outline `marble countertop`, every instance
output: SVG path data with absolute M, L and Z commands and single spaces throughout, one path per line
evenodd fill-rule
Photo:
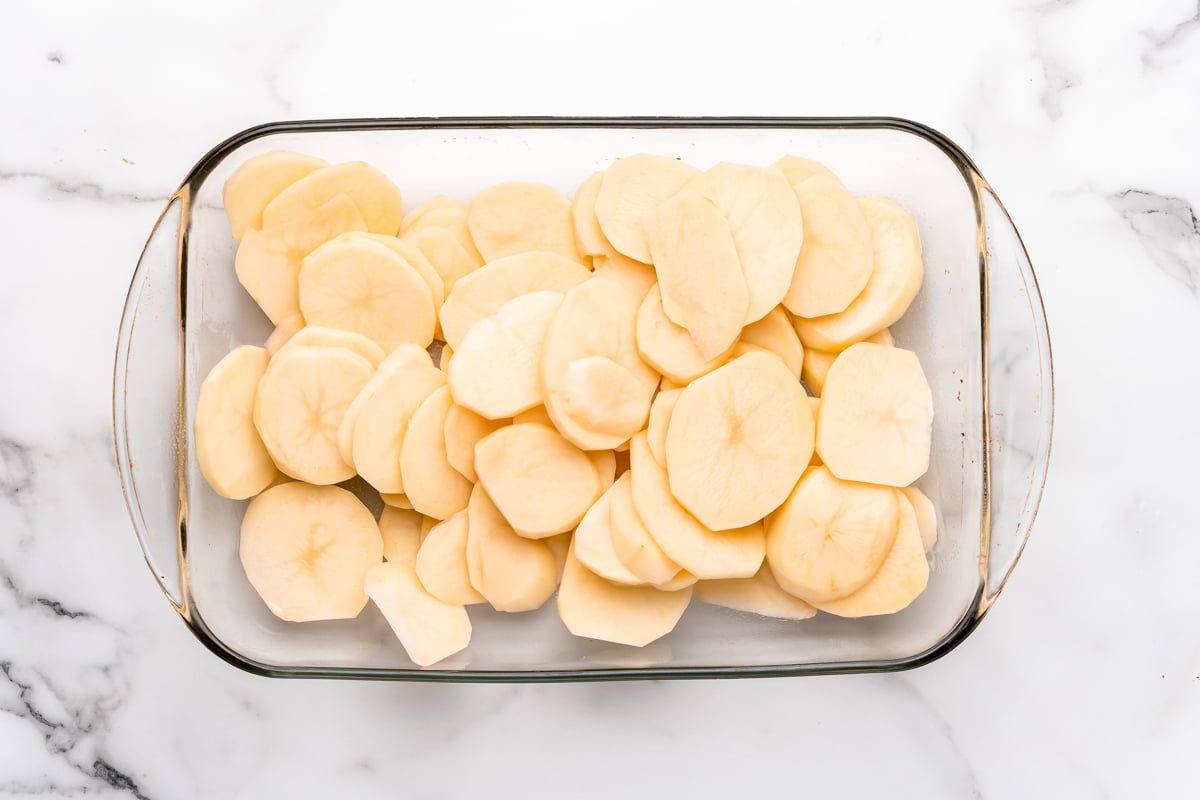
M 1200 746 L 1200 594 L 1195 452 L 1200 445 L 1200 235 L 1195 208 L 1200 201 L 1200 12 L 1195 1 L 1007 0 L 984 5 L 931 0 L 806 10 L 753 0 L 721 14 L 621 0 L 578 8 L 546 2 L 488 5 L 469 14 L 452 4 L 199 4 L 190 12 L 146 1 L 111 6 L 23 1 L 7 6 L 0 41 L 0 509 L 0 796 L 137 798 L 653 796 L 737 797 L 764 791 L 819 797 L 1180 797 L 1195 793 L 1194 757 Z M 191 164 L 219 139 L 257 122 L 288 118 L 462 114 L 896 115 L 924 121 L 963 144 L 1007 203 L 1037 267 L 1055 344 L 1058 395 L 1055 452 L 1037 529 L 1006 591 L 979 630 L 945 659 L 906 674 L 765 680 L 474 686 L 275 681 L 243 674 L 208 654 L 176 618 L 144 566 L 121 500 L 112 447 L 110 398 L 113 342 L 131 270 L 164 200 Z

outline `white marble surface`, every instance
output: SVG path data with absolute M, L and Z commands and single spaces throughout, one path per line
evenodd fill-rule
M 811 797 L 1180 797 L 1194 795 L 1200 732 L 1200 586 L 1195 490 L 1200 429 L 1200 238 L 1195 209 L 1200 200 L 1200 12 L 1194 0 L 963 3 L 927 0 L 807 9 L 751 0 L 711 11 L 620 0 L 600 4 L 496 3 L 470 12 L 459 4 L 239 3 L 102 5 L 23 1 L 7 4 L 0 30 L 0 565 L 0 796 L 156 798 L 650 796 L 734 797 L 755 789 Z M 177 620 L 144 567 L 120 498 L 110 438 L 111 355 L 128 276 L 166 194 L 209 145 L 246 126 L 273 119 L 358 116 L 525 114 L 892 114 L 925 121 L 964 144 L 1009 206 L 1037 266 L 1056 346 L 1058 395 L 1056 447 L 1043 509 L 1025 556 L 996 608 L 966 644 L 941 661 L 908 674 L 748 681 L 522 686 L 446 686 L 274 681 L 243 674 L 210 656 Z

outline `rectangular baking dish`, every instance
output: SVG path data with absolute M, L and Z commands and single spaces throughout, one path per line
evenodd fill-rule
M 936 131 L 911 121 L 883 118 L 439 118 L 270 123 L 241 132 L 215 147 L 194 166 L 163 212 L 136 267 L 121 323 L 114 374 L 114 434 L 124 496 L 144 555 L 164 593 L 194 634 L 213 652 L 240 668 L 267 676 L 462 681 L 516 681 L 770 676 L 901 670 L 929 662 L 961 643 L 995 601 L 1028 538 L 1043 489 L 1052 432 L 1053 387 L 1049 335 L 1035 276 L 1019 235 L 994 192 L 962 149 Z M 940 516 L 929 587 L 913 605 L 895 616 L 851 620 L 824 615 L 800 623 L 765 619 L 694 602 L 674 633 L 643 649 L 574 638 L 561 626 L 552 601 L 532 614 L 509 615 L 476 605 L 469 610 L 476 630 L 469 649 L 432 668 L 415 668 L 372 604 L 355 621 L 284 623 L 270 614 L 248 583 L 236 554 L 243 504 L 221 498 L 208 489 L 192 453 L 192 423 L 200 381 L 214 363 L 237 343 L 262 343 L 271 326 L 236 281 L 233 269 L 235 247 L 221 203 L 222 184 L 251 155 L 281 148 L 337 161 L 362 159 L 378 166 L 400 184 L 408 208 L 439 192 L 466 199 L 486 185 L 513 179 L 547 182 L 569 196 L 582 180 L 617 157 L 645 151 L 678 157 L 702 169 L 722 160 L 765 165 L 788 153 L 820 159 L 834 169 L 856 195 L 890 195 L 914 215 L 923 242 L 926 270 L 923 288 L 908 314 L 892 329 L 898 345 L 917 352 L 933 388 L 935 410 L 931 468 L 918 485 L 933 499 Z

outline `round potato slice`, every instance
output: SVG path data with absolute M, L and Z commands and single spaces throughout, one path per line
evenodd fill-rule
M 570 201 L 553 188 L 544 184 L 525 182 L 506 182 L 484 189 L 475 195 L 469 206 L 467 221 L 472 239 L 485 260 L 489 262 L 503 257 L 533 251 L 550 252 L 581 263 L 580 256 L 575 247 Z
M 338 238 L 349 240 L 371 241 L 382 245 L 393 251 L 419 274 L 429 288 L 434 301 L 435 311 L 441 308 L 445 297 L 445 287 L 441 275 L 420 249 L 410 242 L 393 236 L 366 232 L 353 232 Z
M 657 281 L 654 267 L 634 260 L 614 252 L 606 256 L 598 256 L 593 259 L 595 277 L 612 280 L 618 283 L 640 303 Z
M 668 427 L 671 416 L 681 393 L 682 389 L 673 389 L 659 392 L 652 403 L 646 431 L 647 442 L 651 452 L 657 463 L 665 469 L 667 464 L 666 444 Z
M 601 171 L 593 174 L 578 187 L 573 200 L 571 213 L 574 230 L 576 250 L 581 254 L 588 256 L 605 256 L 614 251 L 602 231 L 595 213 L 595 204 L 605 173 Z
M 828 371 L 839 354 L 808 348 L 804 350 L 801 376 L 807 388 L 813 393 L 819 395 L 823 388 Z M 889 346 L 895 346 L 889 329 L 885 329 L 863 341 Z
M 265 342 L 264 347 L 269 354 L 273 356 L 300 330 L 306 325 L 302 315 L 297 312 L 280 321 Z
M 756 322 L 782 302 L 792 282 L 805 231 L 797 195 L 781 171 L 773 168 L 721 162 L 691 181 L 686 188 L 710 200 L 724 215 L 728 222 L 749 296 L 744 324 Z
M 371 365 L 360 356 L 346 349 L 334 347 L 289 347 L 272 358 L 258 385 L 254 406 L 254 423 L 269 453 L 280 470 L 298 480 L 317 485 L 335 484 L 353 477 L 355 470 L 341 458 L 337 445 L 337 431 L 347 408 L 369 379 L 373 371 Z
M 438 228 L 448 231 L 470 257 L 476 266 L 480 266 L 485 262 L 475 245 L 468 227 L 466 210 L 457 208 L 442 208 L 428 211 L 422 217 L 409 231 L 414 231 L 431 228 Z
M 804 244 L 796 260 L 791 284 L 783 301 L 789 310 L 802 317 L 817 317 L 844 311 L 864 289 L 871 275 L 874 258 L 870 231 L 865 218 L 853 196 L 836 178 L 817 176 L 795 185 L 794 190 L 803 214 Z
M 516 532 L 528 538 L 544 538 L 573 529 L 600 494 L 600 479 L 586 454 L 568 442 L 556 430 L 537 424 L 520 424 L 501 428 L 482 439 L 476 446 L 475 466 L 479 479 L 493 502 Z
M 445 423 L 444 434 L 447 460 L 453 468 L 473 483 L 478 480 L 475 468 L 475 447 L 479 440 L 508 423 L 504 420 L 488 420 L 461 406 L 454 404 L 448 410 Z
M 918 488 L 914 486 L 901 487 L 901 491 L 913 506 L 924 550 L 928 553 L 933 549 L 937 540 L 937 516 L 935 508 L 931 500 Z
M 450 290 L 440 313 L 440 318 L 445 341 L 457 351 L 467 331 L 479 321 L 496 313 L 503 304 L 517 296 L 539 291 L 565 292 L 589 279 L 592 272 L 578 263 L 553 253 L 532 252 L 512 256 L 493 261 L 457 281 Z
M 763 560 L 765 549 L 763 528 L 761 523 L 730 531 L 716 532 L 706 527 L 684 509 L 671 494 L 667 473 L 652 457 L 643 431 L 633 438 L 630 449 L 633 503 L 637 514 L 654 540 L 668 557 L 694 576 L 701 579 L 749 577 L 757 572 Z
M 421 541 L 421 534 L 427 518 L 418 512 L 388 506 L 384 508 L 379 520 L 379 526 L 383 539 L 383 556 L 387 561 L 404 565 L 410 568 L 414 568 Z
M 919 291 L 923 277 L 923 265 L 918 231 L 911 216 L 890 199 L 879 197 L 861 198 L 857 201 L 871 233 L 873 253 L 873 269 L 865 287 L 843 312 L 810 319 L 798 317 L 795 322 L 796 331 L 806 347 L 837 352 L 886 328 L 901 318 Z
M 614 548 L 610 513 L 613 488 L 609 489 L 590 508 L 579 523 L 574 534 L 574 554 L 584 566 L 595 574 L 607 580 L 624 585 L 638 585 L 647 583 L 629 569 L 619 558 Z M 628 485 L 628 476 L 622 476 L 622 482 Z
M 444 432 L 447 415 L 453 403 L 448 386 L 441 386 L 426 397 L 411 415 L 400 451 L 399 460 L 404 489 L 415 509 L 434 519 L 442 520 L 467 507 L 472 484 L 451 466 L 447 458 L 446 443 Z
M 377 384 L 363 402 L 353 426 L 352 456 L 358 474 L 380 492 L 406 494 L 416 510 L 429 501 L 425 495 L 421 506 L 406 486 L 401 462 L 402 451 L 413 415 L 430 394 L 446 384 L 445 374 L 430 364 L 419 363 L 390 371 Z M 424 451 L 432 455 L 438 451 L 427 443 L 431 436 L 426 429 Z M 422 486 L 425 494 L 436 494 L 427 486 Z
M 466 555 L 470 584 L 498 611 L 519 612 L 537 609 L 554 593 L 559 578 L 555 557 L 546 542 L 533 540 L 517 535 L 493 503 L 481 484 L 475 484 L 468 506 L 468 533 Z
M 639 309 L 636 327 L 638 352 L 645 362 L 673 381 L 683 385 L 723 364 L 730 351 L 720 354 L 712 359 L 704 359 L 688 331 L 672 322 L 663 311 L 660 289 L 655 284 L 646 296 Z M 788 330 L 795 339 L 794 333 L 789 323 Z
M 751 578 L 704 581 L 697 584 L 694 591 L 695 597 L 703 602 L 731 609 L 779 619 L 802 620 L 815 616 L 817 609 L 806 602 L 785 592 L 777 583 L 768 564 L 764 563 L 757 574 Z
M 305 325 L 291 336 L 275 355 L 292 350 L 307 347 L 333 347 L 345 349 L 360 356 L 376 369 L 382 364 L 387 354 L 379 345 L 366 337 L 350 331 L 316 325 Z M 421 348 L 415 348 L 419 353 Z
M 408 212 L 404 217 L 400 226 L 400 234 L 402 235 L 419 223 L 422 217 L 429 212 L 441 209 L 450 208 L 460 209 L 465 212 L 468 204 L 460 200 L 446 195 L 437 195 L 420 204 Z
M 466 648 L 469 644 L 472 632 L 471 622 L 464 606 L 444 603 L 426 591 L 412 568 L 388 562 L 376 565 L 368 573 L 365 584 L 366 593 L 381 611 L 409 657 L 418 666 L 429 666 Z
M 594 212 L 604 236 L 619 253 L 644 263 L 652 263 L 651 251 L 643 227 L 643 217 L 677 193 L 698 173 L 696 169 L 676 159 L 658 155 L 639 154 L 616 160 L 604 175 L 594 206 Z
M 602 493 L 607 491 L 615 481 L 617 464 L 615 451 L 610 450 L 602 450 L 598 451 L 584 451 L 596 472 L 600 482 L 600 489 Z M 546 423 L 549 427 L 553 427 L 551 423 Z
M 781 158 L 771 166 L 781 171 L 790 185 L 794 186 L 812 177 L 821 176 L 828 178 L 837 179 L 836 175 L 827 167 L 818 161 L 796 156 L 789 155 Z
M 337 443 L 339 454 L 349 464 L 354 464 L 353 447 L 354 430 L 362 407 L 381 384 L 390 379 L 394 373 L 420 366 L 432 366 L 432 361 L 426 351 L 414 345 L 401 345 L 379 363 L 375 372 L 347 409 L 338 428 Z M 334 331 L 361 339 L 377 349 L 376 345 L 363 337 L 346 332 Z
M 413 229 L 404 234 L 403 240 L 418 248 L 437 272 L 442 280 L 445 292 L 448 296 L 458 281 L 478 269 L 481 263 L 471 253 L 466 250 L 452 232 L 443 228 L 432 226 Z
M 591 356 L 568 361 L 563 383 L 553 389 L 555 400 L 554 406 L 564 430 L 572 434 L 571 440 L 578 440 L 581 446 L 603 447 L 610 444 L 615 448 L 645 424 L 653 390 L 648 388 L 626 367 L 607 357 Z
M 933 407 L 931 390 L 916 355 L 908 350 L 861 342 L 843 351 L 829 369 L 822 394 L 820 427 L 817 432 L 816 446 L 822 460 L 838 478 L 902 487 L 909 485 L 928 470 L 932 438 Z
M 266 349 L 245 345 L 234 349 L 216 364 L 201 384 L 195 419 L 195 449 L 201 472 L 217 494 L 230 499 L 244 499 L 258 494 L 275 480 L 278 471 L 253 423 L 253 410 L 258 384 L 268 365 L 269 357 Z
M 417 575 L 426 591 L 444 602 L 459 605 L 468 605 L 486 602 L 485 598 L 470 584 L 466 558 L 468 531 L 468 513 L 465 508 L 434 525 L 420 545 L 415 561 Z
M 229 218 L 234 241 L 240 243 L 247 230 L 262 228 L 262 213 L 265 206 L 286 188 L 315 170 L 328 166 L 328 162 L 312 156 L 288 151 L 272 151 L 247 159 L 226 181 L 223 188 L 223 204 Z
M 315 170 L 287 187 L 271 200 L 262 211 L 263 229 L 270 228 L 302 217 L 309 211 L 322 205 L 339 194 L 347 194 L 359 209 L 370 232 L 394 235 L 398 232 L 403 210 L 401 194 L 395 184 L 376 168 L 364 162 L 346 162 Z
M 803 367 L 804 349 L 796 333 L 791 320 L 786 311 L 778 306 L 760 320 L 746 327 L 743 331 L 739 341 L 744 344 L 753 345 L 773 353 L 778 356 L 797 379 L 801 377 Z
M 463 338 L 448 373 L 455 402 L 488 419 L 509 418 L 542 404 L 542 390 L 539 373 L 544 341 L 549 324 L 564 298 L 563 293 L 540 291 L 518 296 L 508 301 L 494 314 L 476 323 Z
M 577 539 L 567 557 L 557 601 L 559 615 L 570 632 L 576 636 L 638 647 L 644 646 L 666 635 L 675 627 L 691 600 L 692 588 L 667 593 L 650 586 L 618 586 L 595 575 L 576 558 Z
M 683 191 L 658 206 L 645 217 L 645 239 L 652 254 L 664 311 L 669 320 L 688 330 L 702 359 L 715 359 L 735 344 L 749 313 L 750 295 L 729 223 L 719 208 L 697 192 Z
M 618 479 L 609 492 L 610 531 L 612 548 L 619 561 L 641 582 L 657 585 L 667 584 L 680 574 L 681 568 L 677 563 L 670 559 L 652 537 L 635 510 L 632 491 L 632 474 L 626 471 Z
M 437 318 L 432 293 L 420 273 L 394 251 L 375 242 L 358 240 L 343 240 L 328 243 L 309 254 L 303 261 L 299 276 L 300 309 L 308 323 L 349 330 L 367 336 L 389 352 L 402 343 L 411 343 L 427 348 L 431 343 Z
M 666 443 L 666 460 L 672 494 L 702 523 L 716 531 L 740 528 L 763 518 L 784 502 L 811 459 L 814 439 L 814 423 L 804 389 L 778 358 L 768 353 L 749 353 L 689 384 L 682 390 L 670 418 Z
M 350 492 L 333 486 L 314 486 L 299 481 L 272 487 L 250 501 L 241 525 L 240 558 L 250 583 L 273 614 L 283 620 L 296 622 L 355 618 L 368 600 L 364 587 L 369 570 L 383 559 L 383 544 L 379 529 L 369 510 Z
M 878 570 L 891 549 L 900 523 L 898 493 L 889 487 L 842 481 L 822 466 L 807 470 L 785 503 L 767 522 L 767 560 L 778 583 L 789 593 L 815 605 L 852 594 L 867 583 Z
M 240 283 L 274 323 L 281 324 L 283 320 L 300 314 L 299 297 L 299 274 L 303 259 L 314 250 L 345 232 L 365 230 L 365 222 L 349 196 L 339 194 L 320 206 L 294 220 L 266 230 L 250 229 L 246 231 L 235 257 L 235 271 Z
M 917 517 L 911 504 L 902 493 L 896 492 L 898 500 L 899 520 L 894 542 L 878 570 L 864 585 L 848 596 L 814 603 L 819 610 L 844 617 L 861 617 L 895 613 L 904 609 L 924 590 L 928 582 L 929 568 L 922 542 Z

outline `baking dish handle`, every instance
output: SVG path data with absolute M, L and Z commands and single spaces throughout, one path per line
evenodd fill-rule
M 1053 426 L 1053 373 L 1049 334 L 1039 288 L 1025 247 L 1008 213 L 990 186 L 980 178 L 978 184 L 986 258 L 985 283 L 985 356 L 987 360 L 987 417 L 985 427 L 989 454 L 987 478 L 989 511 L 983 562 L 985 585 L 981 613 L 995 600 L 1010 575 L 1028 539 L 1041 498 L 1047 470 Z
M 173 196 L 159 218 L 143 250 L 134 273 L 121 320 L 114 367 L 113 418 L 117 463 L 125 502 L 143 554 L 157 582 L 176 610 L 186 615 L 183 582 L 182 557 L 186 499 L 181 482 L 186 433 L 182 421 L 182 359 L 183 327 L 182 258 L 188 209 L 188 196 L 186 186 Z

